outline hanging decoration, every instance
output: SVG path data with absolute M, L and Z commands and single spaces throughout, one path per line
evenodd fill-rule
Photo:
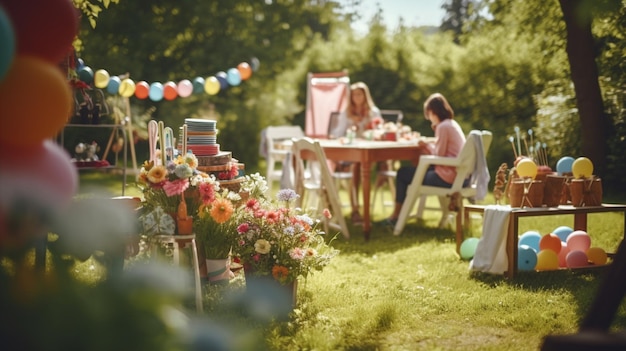
M 77 75 L 79 80 L 88 85 L 92 85 L 96 88 L 106 90 L 109 94 L 140 99 L 149 99 L 155 102 L 163 100 L 171 101 L 180 98 L 186 98 L 194 94 L 205 93 L 209 95 L 215 95 L 231 86 L 238 86 L 244 81 L 248 80 L 259 67 L 259 60 L 254 56 L 249 62 L 241 62 L 236 66 L 207 77 L 196 77 L 192 79 L 183 79 L 177 82 L 172 81 L 148 83 L 142 80 L 137 82 L 127 77 L 122 79 L 118 76 L 112 76 L 104 69 L 93 70 L 80 59 L 77 65 Z

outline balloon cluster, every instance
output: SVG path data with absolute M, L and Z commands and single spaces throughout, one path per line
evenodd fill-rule
M 571 174 L 577 179 L 584 178 L 588 178 L 592 176 L 594 168 L 591 160 L 585 157 L 580 157 L 576 159 L 575 158 L 568 156 L 560 158 L 556 165 L 556 169 L 559 175 Z
M 71 89 L 59 65 L 71 50 L 78 28 L 78 13 L 71 0 L 0 0 L 0 118 L 1 122 L 0 133 L 0 249 L 6 248 L 6 239 L 22 225 L 34 228 L 42 222 L 33 222 L 32 215 L 39 219 L 64 208 L 76 193 L 78 182 L 77 172 L 68 154 L 62 147 L 50 140 L 62 130 L 74 106 Z
M 118 76 L 111 76 L 105 69 L 99 69 L 94 72 L 91 67 L 84 65 L 80 60 L 77 68 L 77 74 L 79 79 L 83 82 L 89 85 L 93 85 L 97 88 L 106 90 L 110 94 L 117 94 L 128 98 L 133 96 L 139 99 L 145 99 L 149 98 L 151 101 L 172 100 L 176 99 L 177 97 L 184 98 L 203 92 L 211 95 L 215 95 L 231 86 L 239 86 L 241 82 L 249 79 L 254 71 L 258 71 L 259 63 L 257 58 L 252 58 L 251 63 L 241 62 L 235 67 L 229 69 L 225 72 L 221 71 L 214 75 L 205 78 L 201 77 L 197 77 L 192 80 L 184 79 L 178 82 L 168 81 L 164 83 L 158 82 L 149 83 L 145 81 L 136 82 L 130 78 L 121 78 Z
M 550 233 L 543 235 L 536 231 L 528 231 L 524 233 L 519 237 L 518 246 L 518 269 L 524 271 L 539 270 L 537 271 L 555 270 L 562 268 L 578 268 L 603 265 L 607 264 L 607 255 L 604 249 L 591 246 L 591 239 L 586 231 L 576 230 L 566 226 L 561 226 L 556 228 Z

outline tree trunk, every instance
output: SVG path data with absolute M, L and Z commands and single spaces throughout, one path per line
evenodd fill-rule
M 595 45 L 591 30 L 592 15 L 589 11 L 589 7 L 582 11 L 582 5 L 588 0 L 559 0 L 566 26 L 567 36 L 567 45 L 566 49 L 570 65 L 571 75 L 574 86 L 581 123 L 581 147 L 583 155 L 589 158 L 594 163 L 594 174 L 602 177 L 606 170 L 606 164 L 608 128 L 608 116 L 604 113 L 603 102 L 598 77 L 598 71 L 595 60 Z

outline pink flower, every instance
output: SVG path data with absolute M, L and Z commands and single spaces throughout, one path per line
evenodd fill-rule
M 260 261 L 261 256 L 259 255 L 261 254 L 256 254 L 252 256 L 253 260 L 256 262 Z
M 215 198 L 214 189 L 212 184 L 204 182 L 205 183 L 200 183 L 198 186 L 199 192 L 201 196 L 202 202 L 205 204 L 211 203 Z
M 241 234 L 244 233 L 248 232 L 249 228 L 249 223 L 241 223 L 237 228 L 237 232 Z
M 297 247 L 290 250 L 289 254 L 291 258 L 299 260 L 303 259 L 305 255 L 304 251 L 301 248 Z
M 328 219 L 331 219 L 332 217 L 332 215 L 329 209 L 328 208 L 324 208 L 323 211 L 323 216 Z
M 169 197 L 182 194 L 189 186 L 189 180 L 185 178 L 186 179 L 178 179 L 173 181 L 169 181 L 164 184 L 163 188 L 167 196 Z

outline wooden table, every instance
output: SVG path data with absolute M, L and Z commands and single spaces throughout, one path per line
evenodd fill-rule
M 526 217 L 548 216 L 555 215 L 574 215 L 573 229 L 587 231 L 587 215 L 590 213 L 597 213 L 620 212 L 624 213 L 624 235 L 626 239 L 626 205 L 618 204 L 602 204 L 601 206 L 575 207 L 570 205 L 554 207 L 528 208 L 512 208 L 510 214 L 506 248 L 508 259 L 508 271 L 505 273 L 508 278 L 514 277 L 517 272 L 518 250 L 517 251 L 518 243 L 519 218 Z M 463 226 L 460 221 L 464 220 L 465 226 L 469 227 L 469 212 L 484 213 L 486 206 L 478 205 L 465 205 L 463 217 L 457 215 L 457 240 L 463 239 Z
M 360 168 L 363 197 L 363 214 L 364 226 L 363 231 L 365 240 L 368 240 L 371 228 L 370 213 L 370 177 L 372 164 L 379 161 L 392 160 L 418 160 L 420 153 L 417 144 L 417 140 L 397 142 L 395 141 L 375 141 L 357 140 L 350 144 L 345 144 L 338 140 L 319 140 L 320 144 L 324 150 L 327 159 L 338 161 L 348 161 L 360 163 Z

